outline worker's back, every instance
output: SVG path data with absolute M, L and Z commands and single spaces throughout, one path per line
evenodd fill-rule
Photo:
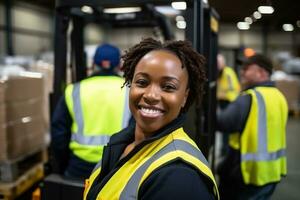
M 106 44 L 97 48 L 94 58 L 94 67 L 99 70 L 92 76 L 77 83 L 71 84 L 67 86 L 64 97 L 59 102 L 52 118 L 52 145 L 56 159 L 58 163 L 61 173 L 70 178 L 78 178 L 83 179 L 89 176 L 95 165 L 101 158 L 104 146 L 108 142 L 111 135 L 119 131 L 127 126 L 131 116 L 126 99 L 127 91 L 126 87 L 122 88 L 124 80 L 115 73 L 115 69 L 119 64 L 120 54 L 118 49 L 110 45 Z

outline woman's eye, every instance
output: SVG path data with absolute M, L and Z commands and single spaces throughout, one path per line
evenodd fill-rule
M 164 91 L 171 92 L 177 89 L 175 85 L 171 84 L 167 84 L 162 87 Z
M 147 85 L 147 80 L 143 79 L 139 79 L 135 81 L 135 84 L 138 86 L 143 87 Z

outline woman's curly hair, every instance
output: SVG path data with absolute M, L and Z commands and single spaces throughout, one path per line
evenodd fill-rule
M 180 60 L 182 64 L 182 68 L 186 68 L 188 72 L 189 77 L 189 81 L 188 86 L 190 90 L 185 106 L 182 110 L 182 112 L 186 112 L 195 100 L 196 102 L 196 106 L 200 105 L 201 100 L 204 92 L 204 84 L 206 80 L 206 77 L 204 69 L 205 58 L 194 50 L 190 42 L 186 41 L 167 41 L 164 43 L 151 38 L 146 38 L 131 48 L 122 56 L 123 62 L 122 70 L 124 71 L 124 75 L 125 81 L 124 85 L 130 86 L 132 81 L 135 69 L 136 66 L 142 57 L 151 51 L 156 50 L 166 50 L 175 54 Z

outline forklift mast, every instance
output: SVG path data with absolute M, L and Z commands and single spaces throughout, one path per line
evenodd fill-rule
M 102 24 L 108 22 L 117 27 L 132 27 L 136 26 L 147 27 L 159 27 L 163 34 L 165 40 L 169 40 L 174 39 L 174 31 L 172 31 L 171 24 L 168 18 L 164 15 L 155 10 L 154 6 L 159 5 L 171 5 L 171 0 L 100 0 L 56 0 L 55 19 L 55 33 L 54 62 L 55 66 L 54 77 L 54 90 L 50 97 L 50 109 L 52 114 L 58 100 L 62 95 L 66 85 L 67 58 L 70 54 L 70 65 L 72 73 L 72 82 L 80 81 L 86 77 L 86 57 L 84 51 L 84 39 L 83 32 L 85 25 L 91 22 Z M 193 105 L 187 115 L 187 119 L 184 127 L 186 130 L 202 151 L 205 156 L 208 157 L 210 147 L 213 145 L 215 131 L 216 115 L 216 82 L 217 74 L 216 57 L 218 50 L 218 36 L 217 32 L 218 20 L 218 14 L 211 8 L 201 0 L 187 0 L 187 8 L 183 13 L 187 22 L 187 27 L 185 31 L 186 39 L 192 42 L 195 49 L 206 57 L 206 70 L 208 79 L 205 88 L 206 93 L 203 99 L 201 108 L 197 108 Z M 142 12 L 138 13 L 136 19 L 131 19 L 117 20 L 113 14 L 109 14 L 103 13 L 103 8 L 112 7 L 121 7 L 123 6 L 138 6 L 142 8 Z M 81 12 L 80 8 L 85 5 L 93 8 L 94 12 L 92 15 Z M 72 27 L 71 34 L 68 34 L 69 27 L 72 22 Z
M 66 86 L 66 79 L 68 48 L 68 40 L 71 44 L 70 54 L 71 59 L 70 64 L 72 72 L 72 82 L 80 81 L 86 77 L 86 57 L 84 51 L 84 40 L 83 33 L 84 27 L 87 23 L 94 22 L 101 24 L 108 21 L 113 24 L 119 27 L 124 26 L 130 27 L 135 26 L 158 26 L 162 31 L 165 40 L 174 39 L 174 35 L 168 18 L 154 9 L 154 5 L 170 5 L 172 1 L 164 0 L 142 0 L 138 1 L 128 0 L 104 0 L 100 1 L 92 0 L 57 0 L 55 14 L 55 54 L 54 91 L 51 95 L 51 112 L 52 114 L 58 100 L 63 93 Z M 208 152 L 213 142 L 215 129 L 216 97 L 216 82 L 217 74 L 216 59 L 218 44 L 217 35 L 218 15 L 212 8 L 210 8 L 200 0 L 191 0 L 187 2 L 187 8 L 184 13 L 187 22 L 188 22 L 185 35 L 187 40 L 191 41 L 195 49 L 206 57 L 206 70 L 208 80 L 206 86 L 206 93 L 203 99 L 202 107 L 197 108 L 193 105 L 187 116 L 187 121 L 184 127 L 200 148 L 205 156 L 208 157 Z M 101 9 L 108 7 L 119 7 L 121 6 L 140 6 L 143 10 L 136 19 L 119 21 L 112 15 L 104 14 Z M 92 16 L 80 12 L 80 8 L 85 5 L 90 6 L 96 11 Z M 70 39 L 67 34 L 71 21 L 73 26 Z
M 155 10 L 154 6 L 159 5 L 170 5 L 172 1 L 166 0 L 95 0 L 56 0 L 55 17 L 54 76 L 54 90 L 50 97 L 50 110 L 52 115 L 57 102 L 62 95 L 66 86 L 67 67 L 70 65 L 72 73 L 72 82 L 76 82 L 83 79 L 87 76 L 86 72 L 87 64 L 84 49 L 84 37 L 83 32 L 85 25 L 91 22 L 101 24 L 108 23 L 118 27 L 159 27 L 165 40 L 170 40 L 174 39 L 174 33 L 172 30 L 170 21 L 167 17 Z M 187 8 L 183 13 L 185 18 L 188 23 L 185 33 L 187 40 L 191 41 L 195 50 L 206 57 L 206 65 L 207 81 L 205 87 L 206 92 L 200 107 L 193 105 L 187 114 L 187 119 L 184 125 L 184 128 L 199 147 L 207 159 L 214 142 L 216 115 L 216 85 L 217 73 L 216 58 L 218 50 L 218 16 L 216 12 L 205 4 L 200 0 L 187 0 Z M 51 199 L 82 199 L 83 183 L 66 180 L 62 176 L 55 174 L 51 174 L 44 179 L 42 186 L 42 196 L 44 200 Z M 142 12 L 136 14 L 134 19 L 117 20 L 113 14 L 107 14 L 103 12 L 103 8 L 112 7 L 121 7 L 124 6 L 138 6 L 142 8 Z M 84 13 L 79 9 L 83 6 L 90 6 L 94 11 L 93 15 Z M 69 32 L 72 23 L 71 35 Z M 70 61 L 68 63 L 68 56 Z

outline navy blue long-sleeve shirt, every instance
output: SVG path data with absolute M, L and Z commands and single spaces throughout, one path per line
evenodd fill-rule
M 71 128 L 72 120 L 68 110 L 66 104 L 64 96 L 62 96 L 59 100 L 56 107 L 52 117 L 51 124 L 51 147 L 53 151 L 56 163 L 57 164 L 59 173 L 63 173 L 65 170 L 68 164 L 70 154 L 69 145 L 70 140 L 71 136 Z

